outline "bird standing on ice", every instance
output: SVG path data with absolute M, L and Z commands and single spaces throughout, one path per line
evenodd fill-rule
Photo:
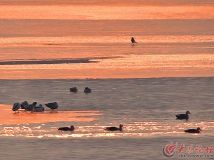
M 133 45 L 137 43 L 135 39 L 133 38 L 135 37 L 131 37 L 131 41 L 132 45 Z

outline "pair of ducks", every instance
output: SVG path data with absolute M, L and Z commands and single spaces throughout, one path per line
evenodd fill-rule
M 107 127 L 103 130 L 110 131 L 122 131 L 123 129 L 123 125 L 121 124 L 120 123 L 119 127 Z M 69 127 L 61 127 L 57 129 L 60 131 L 74 131 L 75 129 L 73 125 Z
M 88 87 L 85 87 L 84 92 L 86 94 L 93 92 L 91 91 L 93 90 Z M 77 87 L 72 87 L 71 89 L 70 87 L 70 92 L 77 93 L 78 91 Z
M 178 114 L 176 115 L 176 119 L 181 120 L 187 120 L 185 121 L 189 120 L 189 114 L 191 114 L 190 111 L 186 111 L 186 113 L 184 114 Z M 202 131 L 200 127 L 199 127 L 195 129 L 190 129 L 184 130 L 184 132 L 189 133 L 200 133 Z

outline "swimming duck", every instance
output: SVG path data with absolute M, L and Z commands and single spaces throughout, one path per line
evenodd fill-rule
M 71 89 L 70 87 L 70 92 L 77 93 L 78 91 L 77 87 L 72 87 Z
M 201 128 L 199 127 L 196 129 L 188 129 L 184 131 L 187 133 L 200 133 L 201 132 Z
M 184 120 L 184 119 L 188 120 L 189 118 L 189 114 L 192 114 L 188 111 L 187 110 L 185 114 L 177 114 L 176 116 L 178 120 Z
M 84 90 L 84 93 L 87 94 L 92 92 L 92 90 L 88 87 L 87 86 Z
M 110 131 L 122 131 L 123 130 L 123 126 L 124 125 L 120 124 L 118 129 L 118 127 L 106 127 L 105 130 Z
M 58 128 L 58 130 L 63 131 L 74 131 L 74 129 L 75 129 L 73 125 L 69 126 L 71 127 L 62 127 Z

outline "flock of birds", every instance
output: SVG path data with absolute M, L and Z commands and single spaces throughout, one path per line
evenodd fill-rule
M 178 114 L 176 115 L 176 119 L 181 120 L 188 120 L 189 118 L 189 116 L 190 112 L 188 111 L 187 110 L 185 114 Z M 121 124 L 120 123 L 119 127 L 108 127 L 104 128 L 104 130 L 109 131 L 118 131 L 122 132 L 123 130 L 123 125 Z M 189 133 L 199 133 L 201 132 L 201 128 L 199 126 L 198 128 L 194 129 L 196 128 L 192 128 L 190 129 L 184 130 L 184 132 Z M 76 128 L 72 125 L 69 127 L 61 127 L 57 129 L 60 131 L 74 131 L 75 129 Z
M 28 101 L 25 101 L 20 103 L 18 102 L 13 104 L 12 111 L 16 112 L 20 110 L 23 110 L 33 112 L 43 112 L 45 111 L 45 107 L 41 104 L 36 103 L 38 102 L 34 102 L 31 104 L 29 104 Z M 51 109 L 52 111 L 58 109 L 59 106 L 57 102 L 53 102 L 45 104 L 45 106 Z M 86 94 L 88 94 L 92 92 L 92 89 L 88 88 L 90 87 L 85 87 L 84 92 Z M 74 88 L 70 88 L 70 92 L 77 93 L 78 91 L 77 87 L 72 87 Z
M 37 102 L 32 102 L 34 103 L 30 104 L 26 101 L 19 103 L 14 103 L 12 110 L 15 112 L 19 111 L 21 109 L 26 111 L 35 112 L 44 112 L 45 109 L 42 104 L 38 104 Z M 188 111 L 187 110 L 185 114 L 178 114 L 176 115 L 176 119 L 181 120 L 189 120 L 189 114 L 192 114 Z M 57 102 L 53 102 L 45 104 L 45 106 L 51 109 L 52 111 L 58 109 L 59 106 Z M 109 131 L 123 131 L 123 125 L 121 124 L 120 123 L 119 127 L 108 127 L 104 128 L 104 130 Z M 60 131 L 74 131 L 75 129 L 76 128 L 72 125 L 69 127 L 61 127 L 57 129 Z M 201 128 L 197 127 L 199 128 L 194 129 L 190 129 L 184 130 L 184 132 L 189 133 L 199 133 L 201 132 Z M 86 87 L 83 92 L 87 94 L 92 92 L 92 90 L 90 88 Z M 71 88 L 70 87 L 70 92 L 78 93 L 78 89 L 75 87 Z
M 20 109 L 23 110 L 33 112 L 43 112 L 45 111 L 45 107 L 41 104 L 36 103 L 38 102 L 32 102 L 34 103 L 30 104 L 26 101 L 19 103 L 14 103 L 12 109 L 12 111 L 16 112 L 20 110 Z M 52 110 L 58 109 L 59 106 L 57 102 L 53 102 L 45 104 L 45 106 L 51 109 Z
M 19 103 L 14 103 L 12 110 L 16 112 L 20 109 L 27 111 L 36 112 L 44 112 L 45 110 L 45 109 L 42 104 L 38 104 L 37 106 L 37 102 L 32 102 L 34 103 L 30 104 L 26 101 Z M 177 114 L 176 117 L 177 120 L 184 120 L 188 121 L 189 119 L 189 114 L 191 114 L 190 111 L 186 111 L 186 113 L 182 114 Z M 52 111 L 58 109 L 59 106 L 57 102 L 53 102 L 45 104 L 45 106 L 51 109 Z M 109 131 L 123 131 L 123 125 L 121 124 L 120 123 L 119 127 L 108 127 L 104 128 L 104 130 Z M 199 126 L 197 129 L 193 128 L 185 130 L 184 131 L 184 132 L 189 133 L 199 133 L 201 132 L 201 128 Z M 75 129 L 76 128 L 72 125 L 69 127 L 61 127 L 57 129 L 60 131 L 74 131 Z M 91 90 L 89 87 L 85 87 L 84 92 L 86 94 L 88 94 L 92 92 L 92 88 Z M 70 87 L 70 92 L 76 93 L 78 92 L 78 88 L 76 87 L 72 87 L 71 89 Z M 131 39 L 132 44 L 133 43 L 137 43 L 134 38 L 133 36 Z

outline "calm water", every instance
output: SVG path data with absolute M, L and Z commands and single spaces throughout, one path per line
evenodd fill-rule
M 214 136 L 214 101 L 213 97 L 214 91 L 214 19 L 214 5 L 213 0 L 198 1 L 194 0 L 170 0 L 170 2 L 163 0 L 150 1 L 146 0 L 90 0 L 90 2 L 83 0 L 48 0 L 44 1 L 22 0 L 0 0 L 0 104 L 7 104 L 11 105 L 15 102 L 27 100 L 31 102 L 36 101 L 43 104 L 48 102 L 57 101 L 60 106 L 58 116 L 63 111 L 89 111 L 86 113 L 100 113 L 96 115 L 80 116 L 68 123 L 66 116 L 64 121 L 59 122 L 47 118 L 54 114 L 46 114 L 48 123 L 5 125 L 12 119 L 3 118 L 3 111 L 0 116 L 0 160 L 26 160 L 30 159 L 47 160 L 76 160 L 91 159 L 100 160 L 119 159 L 136 160 L 140 159 L 151 160 L 161 160 L 168 159 L 163 154 L 163 147 L 169 143 L 176 143 L 188 145 L 193 145 L 213 146 Z M 113 133 L 106 132 L 102 129 L 107 126 L 117 126 L 121 123 L 124 124 L 124 131 Z M 188 109 L 191 113 L 189 122 L 175 120 L 175 114 L 186 112 Z M 57 131 L 58 127 L 72 125 L 76 125 L 75 133 L 62 133 Z M 182 130 L 193 127 L 201 127 L 203 131 L 200 135 L 185 134 Z M 85 95 L 82 90 L 87 86 L 93 89 L 93 93 Z M 69 87 L 78 86 L 79 92 L 75 94 L 69 92 Z M 139 43 L 134 46 L 130 44 L 130 39 L 133 35 Z M 159 78 L 161 77 L 213 77 L 211 78 Z M 184 159 L 175 154 L 171 159 Z M 214 159 L 214 157 L 203 157 L 197 159 Z M 88 121 L 80 122 L 84 117 Z M 30 112 L 28 116 L 33 116 Z
M 73 79 L 96 78 L 133 78 L 168 77 L 209 77 L 214 75 L 214 33 L 213 31 L 214 23 L 213 19 L 157 19 L 150 20 L 146 19 L 134 20 L 129 19 L 107 20 L 76 20 L 70 19 L 66 20 L 62 19 L 2 19 L 0 22 L 0 68 L 1 74 L 0 79 Z M 87 58 L 91 63 L 71 63 L 73 59 L 77 59 L 81 62 L 82 58 Z M 139 43 L 133 47 L 130 43 L 130 36 L 134 36 Z M 47 60 L 52 60 L 52 64 L 48 64 Z M 21 65 L 17 64 L 16 61 L 22 61 Z
M 57 122 L 38 124 L 10 125 L 0 125 L 1 150 L 0 148 L 1 158 L 13 159 L 13 156 L 18 154 L 19 159 L 27 159 L 31 158 L 46 159 L 42 154 L 47 154 L 48 159 L 106 159 L 112 158 L 135 159 L 166 159 L 163 155 L 162 150 L 164 145 L 171 142 L 183 143 L 187 145 L 193 144 L 204 145 L 213 145 L 214 124 L 213 119 L 214 110 L 212 106 L 214 105 L 213 97 L 214 87 L 214 78 L 159 78 L 155 79 L 143 79 L 87 80 L 0 80 L 0 95 L 2 104 L 12 104 L 13 102 L 27 100 L 31 102 L 36 101 L 43 103 L 51 101 L 57 101 L 60 105 L 60 110 L 99 110 L 103 115 L 95 116 L 96 120 L 92 122 Z M 106 126 L 119 124 L 124 123 L 124 131 L 121 133 L 109 133 L 102 130 Z M 175 114 L 184 112 L 189 109 L 192 114 L 189 122 L 175 120 Z M 69 125 L 73 124 L 78 127 L 74 133 L 62 133 L 57 131 L 57 127 Z M 200 126 L 203 130 L 201 135 L 191 135 L 183 133 L 183 129 Z M 90 86 L 93 90 L 93 94 L 85 95 L 82 91 L 85 86 Z M 77 86 L 80 91 L 76 94 L 70 93 L 69 88 L 73 86 Z M 19 144 L 15 146 L 14 143 Z

